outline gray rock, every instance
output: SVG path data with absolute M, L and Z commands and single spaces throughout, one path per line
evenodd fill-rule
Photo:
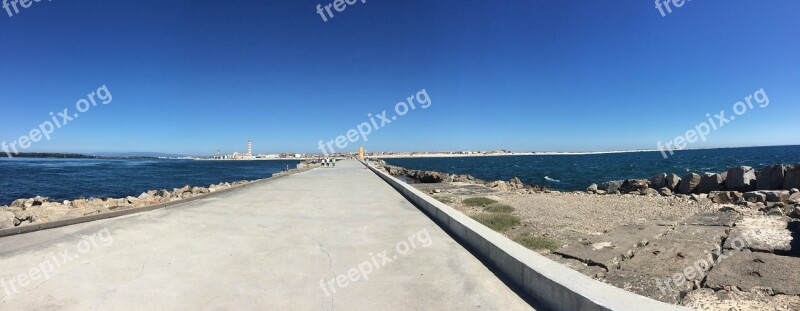
M 787 295 L 800 295 L 800 273 L 800 258 L 755 252 L 735 252 L 725 253 L 720 261 L 708 275 L 706 285 L 713 289 L 722 289 L 735 286 L 743 291 L 768 295 L 782 294 Z
M 639 192 L 643 195 L 650 196 L 657 196 L 661 195 L 658 190 L 651 188 L 647 188 L 642 190 Z
M 726 177 L 727 173 L 722 174 L 706 173 L 701 178 L 701 180 L 696 189 L 696 192 L 701 193 L 709 193 L 715 191 L 719 191 L 723 190 Z
M 794 206 L 790 212 L 786 214 L 789 216 L 796 219 L 800 219 L 800 206 Z
M 33 206 L 37 206 L 42 205 L 45 203 L 50 202 L 49 199 L 49 198 L 38 196 L 37 196 L 31 200 L 33 200 Z
M 766 202 L 767 197 L 764 193 L 757 191 L 752 191 L 754 192 L 750 192 L 744 193 L 744 199 L 748 202 L 756 203 L 759 202 Z
M 586 191 L 589 192 L 596 192 L 598 189 L 598 185 L 593 183 L 594 184 L 592 184 L 588 187 L 587 187 Z
M 613 180 L 615 181 L 610 181 L 604 182 L 599 185 L 598 184 L 598 189 L 601 190 L 605 191 L 608 193 L 613 193 L 617 191 L 619 191 L 619 189 L 622 185 L 624 181 L 622 180 Z
M 640 193 L 645 190 L 649 188 L 649 181 L 644 179 L 626 179 L 623 183 L 618 190 L 623 193 Z
M 702 177 L 698 174 L 694 173 L 688 173 L 682 178 L 680 183 L 678 187 L 678 192 L 682 194 L 688 194 L 695 193 L 697 187 L 700 183 Z
M 678 175 L 673 173 L 674 174 L 668 174 L 666 177 L 666 187 L 674 191 L 678 186 L 681 180 L 681 179 Z
M 514 189 L 523 189 L 525 185 L 524 184 L 518 177 L 513 177 L 509 182 L 509 186 Z
M 11 203 L 10 207 L 25 207 L 25 203 L 30 199 L 17 199 Z
M 757 190 L 778 190 L 782 189 L 783 184 L 785 177 L 785 167 L 779 164 L 765 167 L 759 170 L 757 174 L 757 183 L 756 181 Z
M 800 164 L 786 166 L 785 171 L 785 176 L 783 185 L 783 189 L 788 190 L 795 188 L 800 188 Z
M 756 176 L 755 171 L 752 167 L 746 166 L 740 166 L 736 167 L 730 168 L 727 172 L 725 183 L 725 189 L 742 192 L 754 191 L 756 187 Z
M 690 195 L 690 199 L 700 203 L 707 203 L 712 201 L 708 198 L 708 194 L 702 193 L 698 194 L 692 194 Z
M 8 211 L 0 211 L 0 229 L 4 229 L 11 228 L 15 227 L 19 222 L 15 216 L 16 215 L 12 212 Z
M 194 187 L 191 189 L 191 193 L 196 194 L 205 194 L 210 192 L 207 188 L 203 187 Z
M 441 173 L 433 171 L 415 171 L 415 173 L 413 177 L 419 181 L 421 183 L 440 183 L 444 181 L 444 177 Z
M 733 193 L 729 191 L 715 191 L 710 193 L 709 192 L 709 197 L 712 201 L 713 202 L 719 204 L 732 204 L 736 202 L 737 200 L 736 196 L 731 194 Z
M 487 186 L 493 189 L 500 191 L 508 191 L 508 186 L 506 182 L 504 181 L 495 181 L 487 184 Z
M 671 190 L 667 187 L 663 187 L 658 190 L 658 193 L 663 196 L 672 196 L 673 194 L 672 190 Z
M 767 190 L 763 191 L 758 191 L 761 193 L 765 195 L 766 197 L 766 202 L 786 202 L 789 200 L 791 193 L 787 190 L 772 190 L 770 191 Z
M 666 177 L 667 179 L 667 175 L 666 173 L 662 173 L 654 176 L 650 178 L 649 183 L 650 181 L 650 187 L 654 189 L 660 189 L 666 187 L 667 187 L 667 182 Z

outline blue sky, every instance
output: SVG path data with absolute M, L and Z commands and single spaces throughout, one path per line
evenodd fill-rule
M 763 87 L 771 100 L 768 107 L 751 111 L 708 136 L 708 141 L 690 147 L 716 147 L 800 144 L 800 18 L 800 1 L 692 1 L 663 18 L 652 1 L 401 1 L 359 1 L 325 23 L 315 10 L 320 1 L 145 1 L 40 1 L 10 17 L 0 10 L 0 43 L 5 53 L 0 69 L 0 141 L 12 142 L 50 118 L 49 113 L 62 111 L 105 83 L 113 96 L 112 103 L 95 107 L 52 134 L 52 140 L 34 143 L 27 151 L 64 152 L 115 152 L 144 151 L 191 154 L 244 151 L 247 138 L 252 137 L 256 152 L 316 152 L 318 140 L 332 140 L 363 121 L 424 88 L 433 102 L 426 110 L 416 110 L 371 135 L 367 143 L 351 144 L 348 151 L 363 145 L 370 151 L 455 150 L 576 151 L 653 148 L 658 141 L 668 141 L 705 120 L 705 113 L 718 113 Z

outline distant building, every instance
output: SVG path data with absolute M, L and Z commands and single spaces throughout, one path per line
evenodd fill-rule
M 248 138 L 247 151 L 248 152 L 244 153 L 234 152 L 233 154 L 225 155 L 220 155 L 218 150 L 217 155 L 216 157 L 215 155 L 215 159 L 231 159 L 240 160 L 249 159 L 253 159 L 257 158 L 253 156 L 252 149 L 252 140 Z

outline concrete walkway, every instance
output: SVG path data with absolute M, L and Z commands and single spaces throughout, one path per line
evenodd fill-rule
M 355 161 L 340 161 L 336 168 L 321 168 L 167 209 L 15 236 L 0 239 L 0 310 L 532 310 L 528 305 L 467 251 L 388 185 Z

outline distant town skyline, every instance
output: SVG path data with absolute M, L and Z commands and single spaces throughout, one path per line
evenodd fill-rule
M 253 154 L 319 153 L 318 142 L 333 140 L 387 110 L 393 114 L 397 105 L 423 88 L 436 103 L 375 128 L 366 141 L 351 142 L 342 151 L 357 152 L 359 145 L 375 152 L 514 150 L 518 151 L 592 151 L 656 149 L 658 143 L 680 142 L 687 132 L 725 109 L 731 117 L 733 107 L 761 88 L 769 95 L 770 105 L 749 111 L 687 148 L 799 145 L 800 80 L 800 21 L 795 16 L 800 2 L 728 2 L 723 6 L 697 1 L 663 15 L 652 3 L 568 3 L 513 0 L 505 3 L 442 1 L 360 2 L 343 12 L 318 13 L 318 2 L 303 0 L 287 2 L 244 1 L 221 8 L 219 2 L 160 3 L 155 7 L 128 0 L 109 2 L 90 0 L 78 2 L 45 1 L 10 15 L 0 15 L 0 39 L 11 56 L 0 67 L 0 142 L 15 143 L 67 108 L 74 113 L 77 100 L 97 104 L 73 119 L 23 152 L 152 152 L 192 155 L 245 152 L 247 138 L 253 139 Z M 109 104 L 99 103 L 99 87 L 106 87 Z

